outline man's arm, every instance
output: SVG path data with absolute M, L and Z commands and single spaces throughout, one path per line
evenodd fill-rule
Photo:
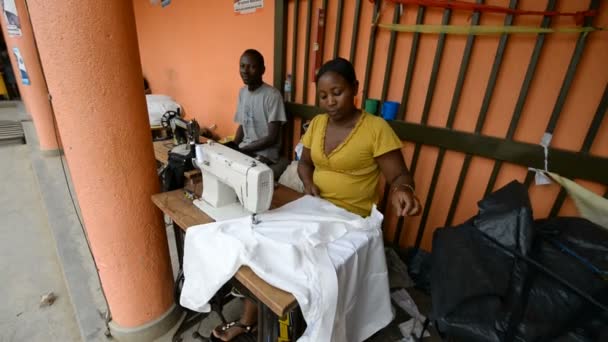
M 244 137 L 243 129 L 242 125 L 239 125 L 234 138 L 233 142 L 238 148 L 238 146 L 242 141 Z
M 240 151 L 244 153 L 253 153 L 267 148 L 275 145 L 278 141 L 280 134 L 279 134 L 282 122 L 278 121 L 268 122 L 268 135 L 252 142 L 240 148 Z M 243 132 L 242 130 L 242 126 L 239 126 L 239 129 L 235 138 L 235 144 L 240 130 L 241 136 L 241 140 L 238 142 L 242 141 L 242 136 Z

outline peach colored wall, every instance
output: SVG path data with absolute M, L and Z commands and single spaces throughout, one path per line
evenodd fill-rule
M 32 117 L 38 137 L 41 150 L 53 150 L 58 148 L 58 137 L 55 135 L 51 108 L 48 99 L 48 90 L 43 75 L 37 53 L 37 49 L 34 41 L 30 19 L 24 0 L 16 0 L 15 2 L 21 25 L 22 36 L 9 37 L 6 27 L 6 21 L 4 15 L 0 15 L 4 37 L 21 96 L 23 102 L 27 111 Z M 12 49 L 15 47 L 19 49 L 24 60 L 31 83 L 30 85 L 23 85 L 15 56 Z
M 103 1 L 64 1 L 28 0 L 34 30 L 38 41 L 41 58 L 51 93 L 66 156 L 92 250 L 114 322 L 122 327 L 136 327 L 159 318 L 173 303 L 173 282 L 164 223 L 160 212 L 151 201 L 150 195 L 160 192 L 142 85 L 142 76 L 132 2 L 119 0 Z
M 144 74 L 150 83 L 153 93 L 170 95 L 182 105 L 188 118 L 196 118 L 202 126 L 217 125 L 217 133 L 222 136 L 234 134 L 236 126 L 233 122 L 239 88 L 243 85 L 239 75 L 239 58 L 243 51 L 249 48 L 255 48 L 265 56 L 266 72 L 264 76 L 266 83 L 272 84 L 273 70 L 274 0 L 265 0 L 263 9 L 251 14 L 237 16 L 233 11 L 232 1 L 211 1 L 189 0 L 173 1 L 171 5 L 163 8 L 159 5 L 154 6 L 147 0 L 133 0 L 135 10 L 142 65 Z
M 579 151 L 608 80 L 608 32 L 593 32 L 588 35 L 586 47 L 555 132 L 552 147 Z M 515 136 L 515 140 L 538 144 L 554 106 L 577 40 L 577 35 L 556 34 L 547 36 L 533 82 Z M 536 39 L 536 35 L 510 35 L 502 64 L 482 134 L 504 138 L 507 131 Z M 477 36 L 475 42 L 454 125 L 455 130 L 473 132 L 477 120 L 499 41 L 499 36 Z M 445 127 L 467 36 L 447 35 L 428 121 L 429 125 Z M 447 152 L 430 211 L 422 246 L 430 248 L 433 229 L 444 225 L 464 157 L 463 153 Z M 406 110 L 406 121 L 420 123 L 439 35 L 425 34 L 421 36 L 412 86 Z M 459 223 L 476 213 L 476 202 L 482 197 L 493 166 L 493 160 L 475 157 L 471 164 L 453 223 Z M 398 33 L 395 53 L 387 100 L 400 102 L 412 41 L 413 33 Z M 314 104 L 314 83 L 302 84 L 306 13 L 307 1 L 300 1 L 296 84 L 296 102 Z M 380 99 L 385 71 L 390 34 L 388 30 L 379 29 L 376 37 L 375 60 L 373 64 L 368 97 Z M 362 1 L 358 46 L 354 62 L 359 80 L 363 82 L 374 5 L 368 1 Z M 438 153 L 437 148 L 427 146 L 422 149 L 415 176 L 418 192 L 424 204 Z M 546 217 L 559 190 L 558 185 L 542 186 L 531 186 L 530 193 L 536 217 Z M 352 36 L 352 25 L 354 14 L 354 1 L 345 1 L 339 55 L 348 58 Z M 336 22 L 337 0 L 328 1 L 324 60 L 331 59 Z M 523 166 L 504 164 L 495 187 L 499 187 L 514 179 L 523 181 L 527 170 Z M 605 119 L 590 153 L 608 158 L 608 120 Z M 289 1 L 287 57 L 287 72 L 291 71 L 292 31 L 294 1 Z M 589 1 L 559 1 L 557 11 L 577 11 L 588 8 Z M 421 219 L 417 217 L 408 220 L 406 233 L 402 243 L 412 245 Z M 424 24 L 441 24 L 443 9 L 426 9 Z M 417 6 L 405 6 L 400 24 L 415 24 Z M 545 10 L 546 1 L 520 0 L 518 8 L 533 10 Z M 608 3 L 601 2 L 600 14 L 594 21 L 595 26 L 608 27 Z M 482 14 L 481 25 L 503 25 L 505 15 Z M 470 21 L 470 13 L 457 11 L 452 13 L 450 24 L 467 25 Z M 393 5 L 383 0 L 380 22 L 390 24 L 393 14 Z M 516 17 L 514 24 L 519 25 L 540 25 L 540 17 Z M 560 213 L 562 215 L 576 215 L 576 210 L 568 198 Z M 582 181 L 592 191 L 602 195 L 606 190 L 606 186 Z M 553 21 L 553 26 L 573 26 L 572 18 L 560 18 Z M 415 145 L 406 142 L 404 152 L 409 165 Z M 493 0 L 484 2 L 491 5 L 508 6 L 508 0 Z M 313 10 L 322 6 L 322 0 L 313 0 Z M 302 99 L 303 86 L 308 86 L 308 99 Z

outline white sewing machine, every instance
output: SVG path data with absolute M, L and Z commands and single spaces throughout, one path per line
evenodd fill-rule
M 212 141 L 205 144 L 196 145 L 196 159 L 192 159 L 195 166 L 202 170 L 203 188 L 202 198 L 193 202 L 198 208 L 217 221 L 231 219 L 260 213 L 269 209 L 273 195 L 274 185 L 273 172 L 268 166 L 244 154 Z

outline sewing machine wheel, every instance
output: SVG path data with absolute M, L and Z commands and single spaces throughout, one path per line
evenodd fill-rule
M 170 123 L 172 119 L 179 116 L 178 112 L 172 110 L 168 110 L 170 111 L 165 112 L 161 118 L 161 126 L 164 128 L 170 128 Z

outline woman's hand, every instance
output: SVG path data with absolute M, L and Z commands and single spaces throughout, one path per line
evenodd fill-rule
M 320 197 L 320 191 L 318 187 L 314 184 L 313 177 L 314 172 L 315 168 L 311 158 L 311 153 L 309 148 L 304 147 L 302 151 L 302 156 L 298 163 L 298 174 L 304 186 L 304 190 L 306 194 L 311 195 L 316 197 Z
M 320 191 L 318 187 L 312 183 L 308 185 L 305 185 L 304 187 L 305 193 L 312 196 L 319 197 L 320 197 Z
M 422 207 L 419 200 L 411 188 L 402 186 L 393 189 L 392 192 L 391 201 L 396 212 L 398 216 L 415 216 L 420 214 Z

